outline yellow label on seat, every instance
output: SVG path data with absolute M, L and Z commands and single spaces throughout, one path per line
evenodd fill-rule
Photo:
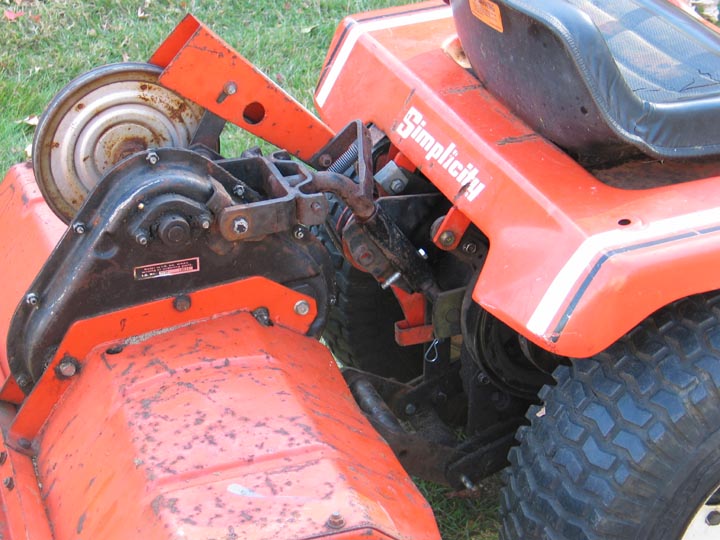
M 504 31 L 500 10 L 498 4 L 490 0 L 470 0 L 470 7 L 473 15 L 486 24 L 501 33 Z

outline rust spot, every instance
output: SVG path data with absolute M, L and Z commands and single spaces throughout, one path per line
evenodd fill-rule
M 183 123 L 184 121 L 183 115 L 188 111 L 188 105 L 185 101 L 179 100 L 177 106 L 173 107 L 168 110 L 168 117 L 177 123 Z
M 78 103 L 75 108 L 78 111 L 84 110 L 85 106 L 83 103 Z
M 527 134 L 515 137 L 507 137 L 500 140 L 495 143 L 499 146 L 503 146 L 509 144 L 521 143 L 527 141 L 536 139 L 540 136 L 534 133 L 529 133 L 531 134 Z

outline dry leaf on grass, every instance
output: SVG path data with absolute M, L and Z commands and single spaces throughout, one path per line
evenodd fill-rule
M 38 115 L 30 115 L 20 120 L 16 120 L 15 123 L 18 124 L 24 124 L 32 126 L 37 126 L 39 121 L 39 119 Z
M 4 16 L 8 21 L 13 22 L 19 18 L 25 15 L 25 13 L 21 11 L 17 11 L 17 12 L 10 9 L 6 9 L 5 11 L 4 9 Z

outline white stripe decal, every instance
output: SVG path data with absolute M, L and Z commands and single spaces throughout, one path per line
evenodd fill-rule
M 700 228 L 720 224 L 720 209 L 710 209 L 694 213 L 672 217 L 649 224 L 646 228 L 637 230 L 612 230 L 589 237 L 579 247 L 556 276 L 527 323 L 528 330 L 539 336 L 546 336 L 548 330 L 579 280 L 587 273 L 592 262 L 603 253 L 612 249 L 661 238 L 670 234 L 679 234 Z
M 316 98 L 318 106 L 322 107 L 325 103 L 355 45 L 362 34 L 374 31 L 443 19 L 451 17 L 450 8 L 442 6 L 437 9 L 425 12 L 395 17 L 390 17 L 367 22 L 355 22 L 347 36 L 331 68 L 317 93 Z

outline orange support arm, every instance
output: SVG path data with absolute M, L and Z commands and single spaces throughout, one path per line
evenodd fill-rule
M 284 149 L 306 162 L 331 139 L 334 133 L 331 129 L 255 67 L 218 36 L 189 14 L 176 28 L 151 57 L 150 62 L 165 69 L 159 79 L 162 84 L 226 120 L 235 124 L 278 147 Z

